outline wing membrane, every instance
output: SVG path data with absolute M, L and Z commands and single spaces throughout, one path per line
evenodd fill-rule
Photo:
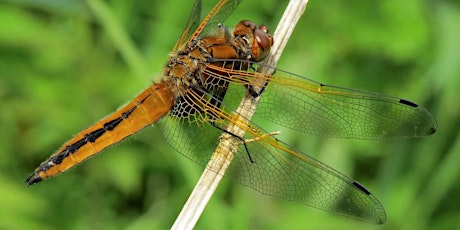
M 250 123 L 250 127 L 246 129 L 245 135 L 247 151 L 244 145 L 240 145 L 237 153 L 234 157 L 229 169 L 224 176 L 250 187 L 264 194 L 302 203 L 306 205 L 330 212 L 352 217 L 373 223 L 384 223 L 386 218 L 384 208 L 370 192 L 353 180 L 305 154 L 293 150 L 287 145 L 261 129 L 254 124 Z M 206 167 L 216 146 L 222 131 L 216 127 L 225 127 L 233 122 L 230 113 L 205 103 L 196 103 L 196 98 L 203 98 L 201 94 L 192 92 L 187 96 L 191 100 L 184 100 L 183 104 L 190 102 L 190 106 L 199 106 L 198 110 L 207 111 L 207 113 L 192 113 L 185 117 L 179 117 L 171 116 L 163 120 L 165 137 L 174 149 L 188 158 Z M 223 107 L 227 108 L 231 107 L 224 99 Z M 213 98 L 212 94 L 207 94 L 208 98 Z M 217 114 L 221 119 L 215 119 Z
M 239 151 L 227 173 L 234 177 L 238 178 L 239 182 L 261 192 L 262 193 L 292 201 L 300 202 L 306 205 L 330 212 L 361 219 L 368 222 L 377 223 L 384 223 L 386 219 L 385 211 L 377 199 L 355 181 L 326 165 L 301 152 L 295 151 L 289 146 L 258 128 L 256 133 L 254 125 L 251 132 L 246 132 L 246 139 L 260 139 L 260 140 L 248 143 L 249 154 L 255 163 L 250 162 L 243 146 L 240 146 Z
M 243 0 L 223 0 L 219 1 L 216 5 L 200 23 L 201 11 L 202 5 L 201 0 L 196 0 L 189 15 L 185 28 L 182 33 L 180 37 L 173 50 L 174 51 L 178 50 L 181 46 L 187 42 L 198 37 L 203 34 L 206 34 L 215 29 L 218 23 L 224 22 L 225 20 L 241 2 Z
M 187 40 L 198 26 L 200 23 L 202 4 L 201 0 L 196 0 L 189 15 L 186 25 L 182 33 L 173 50 L 173 52 L 178 50 L 182 45 L 184 45 Z
M 233 77 L 226 79 L 237 84 L 251 84 L 251 78 L 269 78 L 270 82 L 266 88 L 254 116 L 265 119 L 291 129 L 320 136 L 339 138 L 372 139 L 417 137 L 433 134 L 437 128 L 437 123 L 433 116 L 423 107 L 404 99 L 387 95 L 338 87 L 326 85 L 276 68 L 276 74 L 272 76 L 259 74 L 242 70 L 229 70 Z M 208 67 L 214 71 L 222 71 L 225 69 L 218 66 L 209 65 Z M 234 66 L 245 66 L 237 63 L 246 61 L 228 60 L 227 63 L 232 62 Z
M 189 40 L 189 42 L 193 39 L 199 37 L 202 33 L 206 34 L 206 33 L 215 28 L 213 27 L 217 25 L 217 23 L 222 23 L 233 11 L 239 4 L 242 0 L 221 0 L 216 5 L 203 20 L 201 23 L 192 35 Z

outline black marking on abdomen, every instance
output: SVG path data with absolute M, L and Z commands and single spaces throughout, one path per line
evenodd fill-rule
M 97 139 L 98 138 L 104 134 L 105 130 L 102 128 L 99 129 L 94 131 L 88 134 L 85 134 L 85 140 L 92 143 L 96 141 Z
M 419 105 L 415 103 L 404 99 L 400 99 L 399 102 L 402 104 L 410 106 L 410 107 L 417 108 Z
M 363 192 L 367 195 L 370 195 L 371 194 L 365 187 L 358 183 L 359 182 L 354 181 L 352 184 L 357 188 Z
M 89 143 L 93 143 L 108 131 L 113 131 L 120 123 L 131 115 L 136 109 L 139 106 L 151 95 L 148 95 L 134 106 L 127 111 L 123 113 L 120 117 L 114 119 L 103 124 L 103 128 L 100 128 L 84 135 L 84 137 L 70 145 L 66 146 L 64 150 L 57 154 L 52 156 L 46 161 L 39 166 L 39 171 L 45 171 L 52 167 L 52 166 L 60 164 L 66 158 L 71 154 L 75 153 L 84 146 Z
M 151 95 L 148 95 L 127 111 L 121 114 L 121 116 L 103 124 L 103 127 L 83 135 L 85 136 L 72 144 L 67 146 L 59 153 L 53 155 L 47 160 L 41 164 L 39 166 L 33 173 L 26 178 L 25 182 L 30 186 L 40 182 L 46 178 L 42 178 L 40 174 L 41 172 L 45 172 L 54 166 L 62 163 L 64 159 L 65 159 L 88 143 L 93 143 L 106 132 L 114 130 L 122 121 L 130 116 L 135 110 L 139 106 Z
M 85 138 L 78 140 L 78 141 L 71 145 L 66 148 L 67 151 L 71 154 L 75 153 L 76 152 L 82 147 L 86 144 L 87 144 L 87 140 Z

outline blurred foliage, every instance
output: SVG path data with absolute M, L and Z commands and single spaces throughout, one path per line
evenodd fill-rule
M 152 76 L 158 76 L 186 21 L 192 2 L 179 0 L 159 1 L 87 0 L 2 0 L 0 4 L 0 148 L 0 229 L 165 229 L 171 226 L 203 169 L 173 151 L 162 139 L 162 131 L 157 126 L 147 129 L 66 173 L 29 189 L 22 182 L 28 174 L 71 136 L 114 110 L 148 85 Z M 460 5 L 458 1 L 401 0 L 367 1 L 324 0 L 311 1 L 286 50 L 278 67 L 329 84 L 385 93 L 410 99 L 428 108 L 439 120 L 439 130 L 433 137 L 419 139 L 370 141 L 327 139 L 283 131 L 282 139 L 365 184 L 385 206 L 389 218 L 384 226 L 377 226 L 316 210 L 302 205 L 264 196 L 252 190 L 227 181 L 223 182 L 198 223 L 197 229 L 365 229 L 460 229 L 460 202 L 455 198 L 460 191 L 459 167 L 460 157 L 460 108 L 458 100 L 458 87 L 460 83 Z M 242 19 L 250 19 L 275 28 L 285 6 L 286 1 L 264 1 L 246 0 L 226 22 L 231 26 Z M 214 4 L 205 0 L 204 13 Z M 278 126 L 267 126 L 266 131 L 278 130 Z

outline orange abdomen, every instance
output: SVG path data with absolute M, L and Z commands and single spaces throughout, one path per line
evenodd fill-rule
M 151 86 L 144 91 L 129 103 L 110 115 L 102 119 L 83 131 L 75 135 L 72 139 L 67 142 L 54 154 L 47 160 L 40 165 L 25 181 L 30 185 L 37 183 L 47 178 L 58 174 L 66 170 L 98 153 L 108 147 L 119 142 L 129 136 L 139 131 L 148 125 L 154 123 L 167 113 L 169 112 L 174 102 L 174 96 L 168 86 L 162 83 L 158 83 Z

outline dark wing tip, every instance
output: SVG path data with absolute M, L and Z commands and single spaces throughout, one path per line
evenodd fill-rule
M 419 105 L 415 103 L 405 99 L 401 99 L 398 101 L 402 104 L 415 108 L 417 108 Z
M 379 219 L 376 223 L 376 224 L 381 225 L 385 223 L 386 221 L 386 215 L 385 218 Z
M 370 223 L 377 224 L 384 224 L 386 221 L 386 215 L 384 210 L 380 203 L 376 200 L 377 204 L 373 207 L 377 208 L 372 211 L 368 212 L 373 215 L 369 215 L 365 216 L 358 217 L 358 218 Z M 353 180 L 352 185 L 355 187 L 366 195 L 368 196 L 372 196 L 370 191 L 368 190 L 362 185 L 358 182 Z
M 353 187 L 354 186 L 360 190 L 367 195 L 370 195 L 371 194 L 366 188 L 356 181 L 353 181 L 352 185 L 353 183 Z
M 437 128 L 436 127 L 432 127 L 428 130 L 427 135 L 431 135 L 435 133 L 437 130 Z
M 425 135 L 430 135 L 434 134 L 437 130 L 437 125 L 435 120 L 432 116 L 427 110 L 425 115 L 426 115 L 430 116 L 432 127 L 428 128 L 424 134 Z M 405 99 L 400 99 L 399 102 L 400 103 L 407 106 L 414 108 L 418 108 L 419 106 L 419 105 L 415 103 Z
M 29 186 L 36 184 L 42 181 L 43 179 L 40 177 L 38 173 L 35 172 L 33 173 L 26 178 L 25 183 Z

